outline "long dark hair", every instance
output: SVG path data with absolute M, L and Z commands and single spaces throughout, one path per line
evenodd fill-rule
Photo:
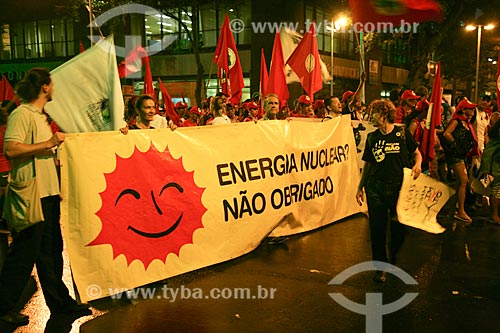
M 17 93 L 24 102 L 31 102 L 37 99 L 41 89 L 44 84 L 50 84 L 51 80 L 50 73 L 47 69 L 43 68 L 33 68 L 27 72 L 24 78 L 17 84 L 16 89 Z

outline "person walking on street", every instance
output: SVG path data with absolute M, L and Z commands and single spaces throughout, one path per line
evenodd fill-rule
M 422 158 L 415 140 L 407 128 L 394 125 L 396 111 L 393 104 L 389 101 L 383 100 L 376 100 L 371 103 L 369 107 L 373 123 L 378 129 L 368 134 L 362 159 L 365 163 L 356 198 L 359 205 L 363 204 L 365 191 L 368 208 L 371 241 L 372 257 L 374 261 L 395 263 L 397 253 L 403 243 L 405 234 L 405 226 L 398 222 L 397 218 L 396 207 L 403 179 L 403 167 L 411 167 L 414 180 L 420 175 Z M 386 282 L 386 272 L 378 269 L 372 279 L 377 282 Z M 387 251 L 387 225 L 389 221 L 390 226 L 389 255 Z M 410 166 L 410 159 L 413 154 L 414 164 Z
M 4 141 L 4 152 L 13 165 L 10 177 L 14 181 L 24 181 L 34 178 L 34 159 L 37 158 L 37 180 L 44 220 L 18 232 L 13 232 L 13 240 L 0 277 L 0 320 L 15 325 L 25 325 L 29 323 L 29 317 L 13 311 L 18 300 L 30 277 L 35 263 L 46 303 L 52 314 L 69 314 L 75 316 L 89 315 L 92 313 L 87 304 L 79 305 L 70 295 L 67 287 L 62 280 L 63 266 L 63 243 L 59 221 L 60 215 L 60 199 L 59 185 L 54 156 L 55 149 L 64 139 L 64 134 L 59 132 L 53 134 L 43 111 L 45 105 L 52 100 L 53 84 L 48 70 L 41 68 L 34 68 L 26 73 L 25 78 L 20 81 L 16 90 L 23 103 L 9 116 Z

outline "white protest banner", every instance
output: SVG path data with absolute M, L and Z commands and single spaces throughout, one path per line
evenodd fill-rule
M 235 258 L 251 251 L 268 235 L 288 235 L 318 228 L 363 210 L 356 202 L 355 197 L 360 175 L 349 116 L 326 122 L 290 121 L 268 121 L 176 129 L 132 130 L 126 135 L 115 132 L 68 134 L 61 150 L 62 206 L 62 223 L 74 279 L 83 301 L 95 299 Z
M 45 106 L 46 111 L 64 132 L 68 133 L 116 130 L 125 126 L 124 118 L 124 104 L 117 67 L 114 42 L 112 36 L 98 42 L 94 46 L 51 71 L 51 76 L 54 86 L 53 101 Z
M 398 220 L 402 223 L 406 225 L 426 231 L 430 233 L 441 233 L 446 230 L 437 221 L 437 215 L 440 210 L 454 193 L 455 191 L 445 184 L 438 181 L 422 173 L 415 181 L 411 175 L 411 169 L 404 168 L 404 178 L 397 205 L 397 210 Z

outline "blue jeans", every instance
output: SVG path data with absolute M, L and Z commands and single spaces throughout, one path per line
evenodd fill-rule
M 397 221 L 396 207 L 402 183 L 397 181 L 389 183 L 383 182 L 377 179 L 368 179 L 366 186 L 366 192 L 368 208 L 371 241 L 372 255 L 373 260 L 395 263 L 396 256 L 403 243 L 405 235 L 405 226 Z M 390 233 L 389 244 L 387 244 L 387 223 L 390 222 Z M 389 256 L 386 249 L 389 248 Z

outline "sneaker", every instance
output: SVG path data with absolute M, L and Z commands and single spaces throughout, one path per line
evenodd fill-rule
M 387 272 L 383 271 L 376 271 L 373 277 L 373 281 L 377 282 L 382 283 L 386 282 L 387 276 Z
M 6 314 L 2 316 L 0 316 L 0 321 L 2 321 L 6 323 L 18 326 L 23 326 L 29 324 L 29 316 L 21 314 L 21 313 L 13 311 L 11 311 Z

